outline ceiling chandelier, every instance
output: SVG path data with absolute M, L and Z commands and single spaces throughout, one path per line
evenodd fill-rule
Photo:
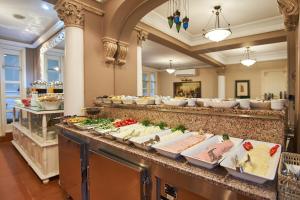
M 170 29 L 172 28 L 174 24 L 176 25 L 176 29 L 179 34 L 179 32 L 181 28 L 181 24 L 186 31 L 188 29 L 189 25 L 189 0 L 169 0 L 168 3 L 168 14 L 167 18 Z M 184 18 L 181 17 L 185 16 L 184 17 Z
M 166 69 L 166 71 L 170 74 L 174 73 L 176 71 L 172 66 L 172 60 L 170 60 L 169 68 Z
M 255 64 L 256 62 L 256 60 L 255 59 L 251 59 L 250 56 L 250 47 L 246 47 L 246 49 L 244 54 L 244 58 L 245 59 L 241 60 L 241 64 L 243 64 L 245 66 L 249 67 Z
M 204 33 L 204 37 L 212 41 L 217 42 L 221 41 L 225 39 L 232 34 L 231 30 L 230 29 L 230 25 L 225 18 L 222 13 L 222 10 L 220 5 L 216 5 L 218 6 L 215 6 L 213 11 L 212 12 L 213 14 L 208 22 L 208 23 L 204 30 L 203 28 Z M 210 24 L 211 20 L 214 15 L 215 15 L 215 22 L 214 27 L 210 29 L 207 32 L 207 26 Z M 222 16 L 224 20 L 227 24 L 227 26 L 226 28 L 222 27 L 221 28 L 220 19 L 220 15 Z

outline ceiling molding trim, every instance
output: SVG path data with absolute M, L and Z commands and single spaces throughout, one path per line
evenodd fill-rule
M 75 2 L 82 5 L 85 10 L 100 16 L 104 16 L 104 14 L 105 12 L 101 9 L 93 5 L 86 3 L 81 0 L 72 0 Z M 102 3 L 98 1 L 97 1 L 96 2 L 100 4 Z
M 203 44 L 210 42 L 210 41 L 203 37 L 203 34 L 192 34 L 187 31 L 182 31 L 178 34 L 175 29 L 170 29 L 167 24 L 168 24 L 167 19 L 155 11 L 152 11 L 142 18 L 141 22 L 153 27 L 173 37 L 190 46 L 193 46 Z M 230 27 L 233 33 L 228 39 L 231 39 L 251 35 L 267 32 L 275 31 L 284 29 L 284 25 L 283 20 L 281 15 L 269 18 L 268 18 L 247 23 Z
M 65 37 L 65 30 L 62 30 L 59 32 L 42 45 L 40 49 L 40 53 L 42 54 L 58 45 L 60 42 L 64 41 Z
M 227 39 L 232 39 L 247 36 L 252 35 L 279 30 L 283 30 L 284 26 L 283 21 L 281 16 L 277 16 L 269 18 L 268 18 L 251 22 L 235 26 L 231 26 L 232 33 L 234 33 Z M 206 39 L 205 38 L 204 39 L 202 34 L 192 35 L 192 45 L 190 46 L 193 46 L 210 42 Z
M 287 59 L 288 55 L 286 50 L 280 50 L 276 51 L 273 51 L 265 52 L 253 55 L 253 58 L 257 60 L 257 62 L 266 61 L 278 60 Z M 225 65 L 232 64 L 238 64 L 243 58 L 243 54 L 234 56 L 225 56 L 223 53 L 219 52 L 213 52 L 215 53 L 210 53 L 209 56 L 225 64 Z
M 56 23 L 42 35 L 32 44 L 34 48 L 35 48 L 39 46 L 45 42 L 52 36 L 63 29 L 64 25 L 63 21 L 59 21 Z
M 35 47 L 31 44 L 30 44 L 19 42 L 8 40 L 0 39 L 0 46 L 4 48 L 8 47 L 12 47 L 13 49 L 18 48 L 18 49 L 25 48 L 33 48 Z

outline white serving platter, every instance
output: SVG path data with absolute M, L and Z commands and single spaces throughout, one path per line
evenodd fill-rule
M 188 149 L 182 152 L 181 155 L 185 157 L 189 163 L 193 164 L 194 165 L 204 167 L 210 169 L 211 169 L 218 165 L 227 156 L 232 152 L 242 143 L 243 139 L 231 137 L 230 138 L 234 145 L 229 151 L 223 154 L 222 158 L 214 162 L 208 162 L 200 160 L 194 157 L 194 155 L 199 153 L 208 149 L 208 147 L 214 144 L 221 143 L 223 140 L 221 135 L 216 135 L 212 137 Z
M 167 130 L 163 130 L 159 132 L 149 135 L 138 137 L 131 138 L 130 141 L 137 147 L 145 150 L 149 150 L 152 149 L 151 145 L 143 145 L 143 143 L 150 140 L 150 139 L 154 139 L 157 136 L 161 137 L 169 134 L 173 134 L 172 133 L 171 129 L 165 129 Z
M 117 141 L 124 143 L 129 144 L 131 143 L 130 138 L 128 140 L 124 140 L 125 137 L 127 137 L 127 135 L 124 136 L 124 135 L 117 133 L 112 135 L 116 138 Z M 137 126 L 132 129 L 129 130 L 135 131 L 133 130 L 138 131 L 139 129 L 143 129 L 148 128 L 142 125 L 138 126 Z M 137 136 L 133 136 L 132 138 L 139 137 Z M 153 134 L 156 132 L 151 133 Z M 151 135 L 150 133 L 149 135 Z
M 162 147 L 175 143 L 181 140 L 185 139 L 190 136 L 192 135 L 199 134 L 195 132 L 187 132 L 187 133 L 177 136 L 176 137 L 171 139 L 167 141 L 165 141 L 152 145 L 152 149 L 153 147 L 158 153 L 167 157 L 175 159 L 179 156 L 181 152 L 177 153 L 172 152 L 164 150 Z M 205 134 L 206 137 L 204 141 L 213 136 L 213 134 Z
M 137 124 L 134 124 L 123 126 L 116 129 L 118 130 L 110 132 L 106 134 L 104 134 L 105 137 L 111 139 L 116 139 L 119 133 L 126 130 L 133 129 L 142 125 L 139 123 L 135 123 Z
M 245 156 L 247 152 L 244 148 L 242 144 L 246 142 L 251 142 L 253 146 L 254 149 L 257 145 L 261 144 L 265 144 L 270 148 L 271 148 L 277 144 L 251 140 L 245 140 L 244 142 L 222 161 L 220 165 L 224 167 L 228 172 L 230 174 L 235 177 L 253 182 L 260 184 L 262 184 L 269 180 L 274 180 L 276 174 L 279 161 L 281 152 L 281 145 L 279 145 L 279 147 L 277 151 L 272 157 L 270 161 L 270 164 L 268 172 L 265 176 L 258 176 L 254 174 L 245 172 L 243 173 L 236 171 L 233 161 L 234 157 L 237 155 L 238 159 L 240 160 Z

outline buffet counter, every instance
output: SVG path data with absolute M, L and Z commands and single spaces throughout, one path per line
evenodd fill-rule
M 141 187 L 143 194 L 140 199 L 150 199 L 154 200 L 163 199 L 187 199 L 191 200 L 212 199 L 276 199 L 277 195 L 275 182 L 268 182 L 262 185 L 255 184 L 237 179 L 227 174 L 224 168 L 218 167 L 212 170 L 196 167 L 189 164 L 183 159 L 179 159 L 175 160 L 164 157 L 154 152 L 148 152 L 134 147 L 130 145 L 122 144 L 116 141 L 94 135 L 87 131 L 82 131 L 65 126 L 61 124 L 57 126 L 61 129 L 59 139 L 60 157 L 60 161 L 85 155 L 89 158 L 77 160 L 89 160 L 89 174 L 86 181 L 89 185 L 78 187 L 77 195 L 81 193 L 80 198 L 73 197 L 73 199 L 84 199 L 88 196 L 91 200 L 99 198 L 95 193 L 99 195 L 106 196 L 105 191 L 100 189 L 106 185 L 108 179 L 101 178 L 110 171 L 105 172 L 105 168 L 101 167 L 106 163 L 98 162 L 98 169 L 94 161 L 100 151 L 108 155 L 112 155 L 118 159 L 115 160 L 125 160 L 129 163 L 138 165 L 146 169 L 147 173 L 148 179 L 143 179 L 144 181 Z M 130 183 L 136 180 L 132 178 L 126 185 L 120 186 L 125 168 L 121 170 L 112 172 L 117 178 L 114 180 L 109 180 L 114 182 L 115 188 L 109 190 L 110 195 L 118 195 L 110 193 L 119 193 L 122 187 L 126 188 Z M 87 150 L 72 151 L 73 155 L 76 151 L 79 156 L 65 154 L 70 149 L 63 150 L 66 146 L 71 141 L 77 144 L 86 144 Z M 66 188 L 67 184 L 63 177 L 72 177 L 80 182 L 84 181 L 84 177 L 79 178 L 83 173 L 77 173 L 77 177 L 73 175 L 64 176 L 61 172 L 65 169 L 60 169 L 62 186 L 68 193 L 77 194 L 73 191 L 70 191 Z M 64 143 L 62 137 L 69 134 L 70 140 Z M 81 166 L 73 166 L 68 168 L 60 165 L 60 167 L 67 169 L 76 169 Z M 132 198 L 128 197 L 125 191 L 122 198 L 124 200 Z M 89 187 L 89 194 L 83 194 L 86 188 Z M 97 169 L 100 174 L 102 169 L 104 174 L 97 177 Z M 126 166 L 120 162 L 120 166 Z M 96 191 L 93 189 L 97 185 Z M 132 170 L 132 167 L 127 168 Z
M 146 119 L 157 123 L 161 121 L 166 122 L 169 126 L 173 127 L 179 124 L 183 124 L 190 130 L 195 131 L 204 130 L 207 132 L 220 135 L 224 134 L 228 134 L 233 137 L 278 143 L 284 146 L 285 144 L 286 116 L 286 111 L 262 110 L 247 110 L 228 108 L 216 108 L 194 107 L 183 107 L 159 105 L 144 105 L 106 104 L 101 104 L 102 110 L 102 117 L 119 118 L 133 118 L 139 121 Z

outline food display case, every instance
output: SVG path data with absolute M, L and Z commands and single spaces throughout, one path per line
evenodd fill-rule
M 56 118 L 63 115 L 63 110 L 59 110 L 45 111 L 39 109 L 35 107 L 24 107 L 14 106 L 13 139 L 12 143 L 15 147 L 43 182 L 46 183 L 50 180 L 48 179 L 59 174 L 58 165 L 58 148 L 57 129 L 55 125 L 58 121 Z

